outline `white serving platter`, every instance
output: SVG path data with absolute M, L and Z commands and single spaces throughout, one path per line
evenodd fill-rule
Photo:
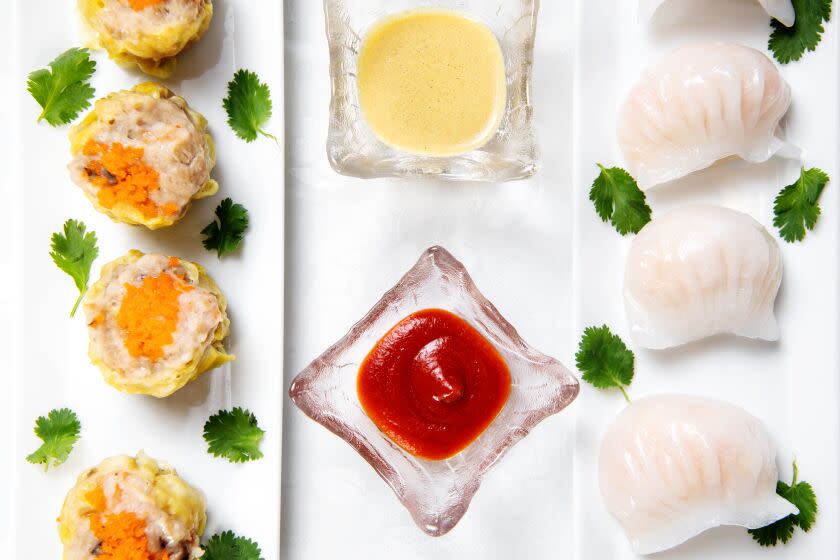
M 73 1 L 23 0 L 11 2 L 11 59 L 3 67 L 3 86 L 12 107 L 3 134 L 14 173 L 4 184 L 5 215 L 10 215 L 11 254 L 3 254 L 3 273 L 10 285 L 4 291 L 4 340 L 13 356 L 7 371 L 3 408 L 13 426 L 3 454 L 3 475 L 12 496 L 3 495 L 0 528 L 4 558 L 45 560 L 62 556 L 55 522 L 65 494 L 81 471 L 114 454 L 145 452 L 172 464 L 187 481 L 204 491 L 208 504 L 208 535 L 228 528 L 258 541 L 266 559 L 279 559 L 280 495 L 283 383 L 284 273 L 284 131 L 283 5 L 275 0 L 216 1 L 214 20 L 206 36 L 181 56 L 178 71 L 165 83 L 207 117 L 218 149 L 218 165 L 213 175 L 222 186 L 218 195 L 195 204 L 183 222 L 168 230 L 152 232 L 119 224 L 96 212 L 68 176 L 66 165 L 69 160 L 68 127 L 54 128 L 34 122 L 40 110 L 26 91 L 26 75 L 70 47 L 82 44 Z M 87 332 L 81 313 L 74 320 L 67 317 L 76 295 L 72 281 L 53 265 L 48 255 L 50 237 L 69 217 L 83 220 L 99 237 L 100 255 L 91 274 L 96 279 L 101 265 L 133 248 L 176 255 L 203 263 L 228 297 L 232 328 L 228 346 L 238 359 L 225 368 L 213 371 L 166 400 L 121 394 L 106 385 L 87 357 Z M 264 137 L 251 145 L 239 140 L 228 127 L 222 105 L 227 83 L 242 66 L 256 72 L 270 86 L 276 112 L 266 128 L 282 139 L 279 145 Z M 235 466 L 208 454 L 202 436 L 203 424 L 217 409 L 242 406 L 253 410 L 266 434 L 261 461 Z M 66 405 L 79 413 L 83 435 L 66 464 L 48 472 L 23 460 L 39 444 L 32 432 L 36 417 Z M 199 232 L 210 221 L 217 204 L 227 195 L 250 210 L 251 227 L 241 251 L 220 261 L 202 247 Z M 92 82 L 99 96 L 146 81 L 144 75 L 119 68 L 101 52 L 96 52 L 97 71 Z
M 287 183 L 287 381 L 344 334 L 412 266 L 426 248 L 439 243 L 463 262 L 478 286 L 529 343 L 545 353 L 567 360 L 572 353 L 571 244 L 571 117 L 573 23 L 570 2 L 544 1 L 537 33 L 533 95 L 543 163 L 540 173 L 531 180 L 501 184 L 466 184 L 402 180 L 360 180 L 339 176 L 331 170 L 325 154 L 330 89 L 328 53 L 321 2 L 314 0 L 287 1 L 286 23 L 287 115 Z M 547 559 L 561 557 L 572 540 L 572 414 L 564 412 L 545 421 L 515 447 L 488 473 L 467 514 L 449 534 L 434 539 L 421 532 L 384 482 L 350 446 L 307 417 L 286 400 L 284 452 L 282 558 L 292 560 L 350 559 L 383 560 Z
M 736 403 L 762 419 L 778 445 L 781 477 L 789 481 L 793 457 L 798 460 L 801 478 L 814 484 L 821 512 L 810 534 L 797 534 L 789 545 L 770 550 L 759 548 L 741 527 L 714 529 L 676 549 L 654 557 L 670 560 L 696 560 L 714 558 L 745 560 L 775 559 L 818 560 L 840 557 L 839 523 L 840 421 L 840 371 L 838 367 L 838 227 L 840 223 L 840 82 L 837 4 L 835 14 L 817 51 L 781 69 L 793 90 L 793 107 L 783 124 L 787 139 L 803 148 L 805 165 L 820 167 L 834 179 L 822 196 L 822 218 L 803 243 L 792 245 L 780 240 L 785 268 L 783 285 L 776 309 L 781 328 L 781 341 L 774 344 L 720 337 L 661 353 L 636 348 L 636 378 L 630 390 L 631 397 L 666 392 L 680 392 L 714 397 Z M 637 21 L 635 1 L 578 0 L 577 5 L 578 48 L 576 57 L 574 186 L 575 226 L 575 334 L 578 338 L 586 326 L 606 324 L 630 343 L 622 302 L 623 260 L 632 238 L 622 238 L 598 219 L 588 198 L 589 187 L 597 174 L 596 162 L 623 166 L 615 135 L 616 114 L 621 101 L 644 67 L 676 45 L 726 39 L 766 51 L 768 18 L 757 2 L 672 0 L 651 23 Z M 603 432 L 625 403 L 621 395 L 585 387 L 574 408 L 577 420 L 575 440 L 574 559 L 636 559 L 623 534 L 602 505 L 597 479 L 597 455 Z M 702 202 L 722 205 L 749 213 L 779 238 L 771 220 L 775 194 L 798 177 L 798 162 L 775 159 L 761 165 L 730 162 L 648 193 L 648 201 L 656 216 L 683 204 Z

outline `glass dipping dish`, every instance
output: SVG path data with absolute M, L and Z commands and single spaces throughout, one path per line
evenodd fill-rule
M 426 176 L 451 180 L 499 182 L 526 178 L 536 173 L 538 157 L 530 96 L 534 44 L 540 0 L 501 0 L 493 2 L 486 0 L 324 0 L 327 36 L 329 45 L 332 92 L 327 150 L 329 161 L 338 173 L 363 178 L 394 176 Z M 368 126 L 360 106 L 357 78 L 358 57 L 366 32 L 387 16 L 419 9 L 450 10 L 477 20 L 489 27 L 498 40 L 504 57 L 507 92 L 507 102 L 497 131 L 485 145 L 464 154 L 446 157 L 421 156 L 399 151 L 383 143 Z
M 316 359 L 293 380 L 289 393 L 292 401 L 306 414 L 346 441 L 362 455 L 392 489 L 422 530 L 431 536 L 440 536 L 452 529 L 464 515 L 486 472 L 515 444 L 543 419 L 562 410 L 575 399 L 579 391 L 578 379 L 558 361 L 531 348 L 478 290 L 462 264 L 441 247 L 432 247 L 425 252 L 415 266 L 341 339 Z M 511 378 L 511 390 L 507 401 L 492 423 L 463 451 L 446 460 L 427 460 L 411 455 L 382 433 L 364 411 L 358 397 L 357 382 L 359 366 L 376 343 L 398 322 L 414 312 L 432 308 L 445 309 L 464 319 L 493 345 L 507 363 Z

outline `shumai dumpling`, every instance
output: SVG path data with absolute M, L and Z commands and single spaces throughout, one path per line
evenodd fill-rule
M 624 300 L 632 337 L 638 345 L 652 349 L 663 349 L 723 333 L 772 341 L 779 339 L 779 329 L 774 313 L 774 304 L 782 279 L 783 268 L 779 246 L 762 225 L 746 214 L 722 207 L 698 205 L 679 208 L 648 223 L 633 240 L 626 262 L 624 285 Z
M 206 524 L 205 500 L 201 492 L 190 486 L 168 465 L 155 461 L 141 452 L 134 458 L 127 456 L 111 457 L 80 475 L 75 485 L 68 493 L 58 519 L 60 537 L 64 547 L 63 560 L 96 560 L 102 558 L 128 560 L 194 560 L 203 556 L 199 541 Z
M 184 99 L 175 95 L 164 86 L 151 82 L 111 94 L 97 101 L 93 110 L 70 133 L 72 159 L 69 168 L 72 180 L 80 187 L 96 208 L 116 221 L 156 229 L 173 225 L 185 215 L 193 200 L 210 196 L 218 192 L 218 183 L 209 177 L 216 160 L 214 142 L 206 131 L 207 121 L 203 116 L 190 108 Z
M 620 110 L 618 121 L 618 139 L 628 170 L 644 190 L 685 176 L 708 167 L 720 160 L 736 156 L 752 163 L 763 162 L 780 152 L 793 155 L 794 149 L 776 136 L 780 121 L 791 105 L 791 91 L 775 64 L 764 54 L 754 49 L 731 43 L 716 42 L 679 48 L 645 71 L 639 82 L 634 86 Z
M 606 507 L 622 526 L 635 551 L 640 554 L 650 554 L 669 549 L 711 528 L 723 525 L 736 525 L 753 529 L 763 527 L 798 511 L 793 505 L 776 494 L 778 478 L 775 447 L 761 422 L 737 406 L 705 398 L 679 395 L 660 395 L 634 401 L 614 420 L 602 442 L 598 465 L 601 494 Z
M 107 50 L 111 58 L 123 64 L 135 65 L 146 73 L 159 78 L 169 78 L 176 65 L 176 56 L 190 44 L 199 40 L 209 27 L 213 13 L 212 0 L 78 0 L 78 5 L 83 19 L 96 35 L 99 45 Z
M 124 392 L 166 397 L 208 371 L 234 359 L 224 348 L 223 342 L 229 332 L 229 321 L 226 311 L 227 303 L 219 288 L 200 265 L 174 257 L 131 251 L 126 255 L 104 266 L 99 280 L 91 288 L 83 301 L 90 337 L 89 356 L 100 369 L 106 382 Z
M 795 22 L 796 14 L 791 0 L 758 0 L 759 3 L 771 17 L 779 21 L 787 27 L 791 27 Z M 661 5 L 667 2 L 667 0 L 639 0 L 639 6 L 642 17 L 651 18 Z

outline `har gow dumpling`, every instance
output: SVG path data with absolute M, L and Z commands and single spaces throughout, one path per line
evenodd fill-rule
M 779 330 L 774 314 L 774 303 L 781 283 L 783 267 L 778 244 L 765 228 L 751 217 L 738 211 L 716 206 L 697 205 L 679 208 L 647 224 L 633 240 L 626 262 L 624 285 L 625 306 L 632 337 L 637 344 L 649 349 L 663 349 L 723 333 L 772 341 L 779 339 Z
M 791 27 L 795 22 L 795 11 L 791 0 L 758 0 L 759 3 L 772 18 L 776 19 L 786 26 Z M 639 0 L 639 7 L 641 15 L 644 19 L 648 19 L 653 16 L 660 6 L 668 0 Z
M 784 149 L 792 152 L 785 142 L 775 136 L 780 122 L 791 104 L 791 91 L 775 64 L 758 50 L 735 44 L 718 42 L 679 48 L 645 71 L 640 81 L 632 90 L 620 110 L 618 121 L 618 141 L 630 172 L 643 190 L 671 181 L 708 167 L 722 159 L 738 157 L 753 163 L 764 162 Z
M 776 494 L 778 477 L 775 447 L 761 422 L 737 406 L 706 398 L 678 395 L 660 395 L 633 401 L 614 421 L 603 440 L 599 457 L 599 478 L 602 497 L 606 507 L 622 526 L 635 551 L 640 554 L 650 554 L 672 548 L 709 529 L 723 525 L 735 525 L 753 529 L 763 527 L 798 511 L 793 505 Z

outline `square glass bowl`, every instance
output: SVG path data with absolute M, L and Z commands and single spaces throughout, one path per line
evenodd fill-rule
M 425 251 L 417 263 L 349 333 L 327 350 L 294 379 L 289 392 L 292 400 L 302 411 L 346 441 L 364 457 L 392 489 L 422 530 L 433 536 L 443 535 L 453 528 L 465 513 L 486 471 L 543 419 L 562 410 L 575 399 L 579 391 L 578 380 L 560 362 L 530 347 L 479 291 L 461 263 L 439 246 Z M 393 326 L 412 313 L 429 308 L 443 309 L 458 315 L 490 341 L 506 362 L 511 376 L 511 390 L 507 401 L 492 423 L 463 451 L 446 460 L 427 460 L 411 455 L 383 434 L 363 410 L 357 391 L 357 377 L 361 363 L 374 346 Z
M 363 178 L 394 176 L 430 176 L 452 180 L 505 181 L 529 177 L 537 171 L 537 152 L 530 95 L 534 44 L 539 0 L 324 0 L 326 19 L 326 32 L 329 44 L 332 93 L 327 151 L 330 164 L 338 173 Z M 424 8 L 456 11 L 480 21 L 493 30 L 504 55 L 507 87 L 507 102 L 498 131 L 485 145 L 468 153 L 451 157 L 431 157 L 414 155 L 398 151 L 381 142 L 370 129 L 360 107 L 356 75 L 358 54 L 367 30 L 387 16 L 411 10 Z

